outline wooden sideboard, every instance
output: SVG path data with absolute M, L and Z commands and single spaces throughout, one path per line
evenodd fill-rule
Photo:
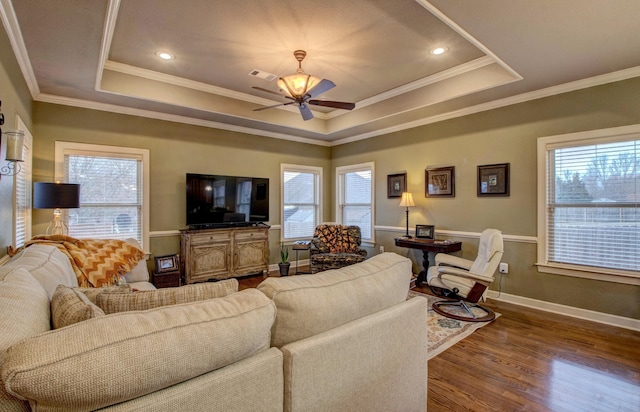
M 181 266 L 186 284 L 214 280 L 218 280 L 258 273 L 268 273 L 269 257 L 268 226 L 252 226 L 248 227 L 215 228 L 215 229 L 181 230 Z

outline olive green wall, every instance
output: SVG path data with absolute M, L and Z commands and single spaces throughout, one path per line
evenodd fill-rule
M 270 233 L 271 263 L 278 262 L 280 211 L 280 163 L 320 166 L 324 168 L 324 221 L 335 220 L 335 167 L 374 160 L 376 173 L 376 245 L 368 247 L 372 254 L 381 246 L 412 258 L 417 272 L 421 261 L 421 253 L 394 247 L 393 238 L 404 233 L 405 216 L 396 199 L 386 198 L 386 175 L 404 171 L 408 172 L 408 190 L 413 192 L 417 207 L 411 209 L 410 224 L 435 224 L 441 235 L 463 241 L 462 256 L 473 258 L 477 249 L 477 233 L 487 227 L 497 227 L 506 236 L 504 261 L 510 264 L 510 273 L 491 286 L 503 293 L 633 318 L 640 319 L 640 287 L 540 273 L 536 270 L 536 137 L 640 123 L 640 79 L 629 80 L 510 106 L 329 148 L 202 127 L 43 103 L 33 103 L 4 31 L 0 29 L 0 98 L 7 128 L 13 127 L 18 113 L 34 135 L 34 181 L 49 181 L 53 179 L 54 144 L 56 140 L 148 148 L 151 154 L 151 240 L 148 250 L 155 255 L 178 253 L 179 239 L 175 232 L 185 225 L 184 175 L 188 172 L 262 176 L 270 178 L 270 223 L 275 226 Z M 507 198 L 476 198 L 476 165 L 504 162 L 511 163 L 511 195 Z M 424 198 L 424 169 L 428 166 L 451 166 L 456 166 L 456 197 L 449 199 Z M 0 256 L 5 254 L 5 247 L 11 243 L 13 179 L 4 177 L 0 182 Z M 33 234 L 43 233 L 51 216 L 50 211 L 34 210 Z
M 0 100 L 2 104 L 0 108 L 5 118 L 5 123 L 1 128 L 5 131 L 16 128 L 16 115 L 20 116 L 26 127 L 32 128 L 32 101 L 31 96 L 20 70 L 5 31 L 1 29 L 0 34 Z M 6 246 L 13 243 L 13 177 L 5 176 L 0 178 L 0 257 L 6 255 Z M 2 136 L 0 155 L 0 166 L 5 166 L 6 138 Z
M 477 233 L 491 226 L 502 231 L 505 238 L 505 254 L 503 260 L 510 264 L 510 272 L 492 285 L 492 289 L 519 296 L 633 318 L 640 320 L 640 287 L 540 273 L 536 269 L 536 232 L 537 196 L 536 142 L 538 137 L 640 123 L 640 78 L 629 80 L 532 101 L 333 147 L 331 151 L 331 167 L 374 161 L 376 177 L 376 248 L 382 244 L 386 250 L 410 256 L 414 261 L 414 270 L 418 272 L 423 254 L 394 246 L 393 238 L 405 233 L 405 208 L 398 208 L 399 198 L 387 199 L 386 175 L 407 171 L 408 191 L 413 193 L 416 207 L 410 209 L 409 225 L 412 230 L 416 224 L 433 224 L 444 236 L 463 241 L 463 257 L 474 258 L 477 250 Z M 510 163 L 510 197 L 480 198 L 476 196 L 477 165 Z M 455 166 L 455 198 L 425 198 L 425 167 Z
M 54 177 L 54 141 L 65 141 L 142 148 L 150 150 L 150 221 L 151 241 L 147 250 L 156 256 L 179 253 L 179 237 L 176 231 L 185 227 L 185 173 L 197 173 L 265 177 L 270 179 L 270 224 L 277 226 L 270 231 L 271 263 L 279 261 L 280 187 L 280 164 L 285 163 L 323 167 L 325 182 L 329 177 L 329 148 L 325 147 L 177 123 L 37 102 L 34 107 L 35 130 L 34 135 L 34 181 L 52 181 Z M 44 233 L 52 214 L 46 210 L 33 210 L 33 234 Z M 329 185 L 325 185 L 325 197 L 329 196 Z M 330 214 L 327 202 L 325 214 Z

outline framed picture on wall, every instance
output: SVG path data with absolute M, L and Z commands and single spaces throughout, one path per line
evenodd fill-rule
M 425 197 L 455 197 L 455 169 L 454 165 L 449 167 L 431 168 L 427 168 L 425 172 Z
M 171 272 L 179 270 L 178 265 L 178 255 L 169 255 L 165 256 L 161 256 L 155 257 L 155 267 L 156 273 L 160 273 Z
M 407 173 L 400 173 L 398 174 L 392 174 L 387 176 L 388 182 L 387 180 L 388 189 L 387 198 L 398 198 L 402 196 L 402 193 L 406 191 L 406 183 Z
M 478 166 L 477 196 L 480 197 L 503 196 L 509 196 L 509 163 L 505 163 L 501 164 L 497 164 Z

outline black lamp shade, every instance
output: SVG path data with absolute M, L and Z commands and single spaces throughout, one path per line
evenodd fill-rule
M 33 200 L 33 207 L 38 209 L 75 208 L 80 208 L 80 184 L 62 183 L 56 183 L 36 182 L 34 183 Z

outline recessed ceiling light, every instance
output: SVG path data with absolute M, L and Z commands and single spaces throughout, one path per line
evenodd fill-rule
M 445 53 L 448 49 L 445 47 L 438 47 L 430 50 L 430 54 L 435 55 L 440 55 Z
M 172 54 L 165 52 L 160 52 L 160 51 L 155 53 L 160 58 L 164 60 L 172 60 L 175 58 Z

